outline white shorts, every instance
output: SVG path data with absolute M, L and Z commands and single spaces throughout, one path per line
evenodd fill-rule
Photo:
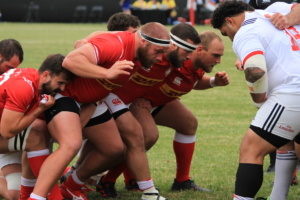
M 122 114 L 128 111 L 131 104 L 127 104 L 127 105 L 116 95 L 113 93 L 111 93 L 106 97 L 105 102 L 109 110 L 115 119 L 116 119 L 116 115 L 113 115 L 118 113 Z M 120 116 L 119 114 L 118 116 Z
M 300 95 L 294 94 L 280 94 L 272 94 L 258 111 L 251 124 L 256 127 L 258 127 L 267 132 L 286 139 L 289 140 L 293 140 L 300 131 Z
M 21 164 L 22 162 L 22 151 L 18 151 L 18 152 L 3 154 L 0 154 L 0 169 L 1 169 L 6 166 L 12 164 Z

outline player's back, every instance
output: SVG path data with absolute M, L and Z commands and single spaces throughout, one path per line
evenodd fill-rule
M 31 110 L 35 103 L 39 101 L 38 88 L 39 74 L 37 70 L 31 68 L 25 69 L 20 68 L 16 69 L 12 69 L 0 76 L 0 118 L 4 107 L 16 111 L 28 113 Z
M 296 39 L 300 39 L 299 30 L 300 32 L 300 26 L 297 25 L 288 29 L 282 30 L 277 29 L 270 21 L 270 20 L 263 15 L 268 14 L 274 14 L 261 10 L 256 10 L 251 13 L 246 12 L 244 21 L 241 27 L 234 37 L 234 41 L 233 47 L 236 53 L 241 60 L 244 61 L 246 57 L 244 56 L 256 51 L 262 51 L 265 57 L 268 75 L 268 93 L 279 91 L 291 92 L 291 91 L 300 93 L 300 89 L 298 89 L 298 85 L 300 85 L 300 70 L 299 66 L 300 60 L 299 41 Z

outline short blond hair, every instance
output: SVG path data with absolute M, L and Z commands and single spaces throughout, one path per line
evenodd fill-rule
M 208 51 L 210 45 L 212 41 L 216 38 L 221 42 L 223 42 L 223 41 L 219 35 L 212 31 L 204 31 L 199 34 L 199 36 L 201 41 L 200 45 L 202 46 L 205 51 Z

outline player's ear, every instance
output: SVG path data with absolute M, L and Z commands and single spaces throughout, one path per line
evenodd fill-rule
M 200 46 L 199 44 L 195 51 L 198 53 L 196 54 L 201 54 L 202 50 L 203 52 L 203 47 L 200 43 Z
M 51 78 L 49 71 L 48 72 L 47 70 L 43 72 L 41 76 L 43 81 L 43 83 L 44 83 L 48 82 Z
M 145 39 L 141 38 L 140 41 L 141 46 L 144 47 L 146 46 L 147 41 Z
M 229 17 L 225 18 L 226 25 L 229 26 L 233 26 L 234 25 L 234 21 L 232 17 Z

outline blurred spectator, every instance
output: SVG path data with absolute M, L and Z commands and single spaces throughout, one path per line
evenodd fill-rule
M 131 15 L 130 5 L 130 1 L 132 0 L 121 0 L 120 3 L 120 4 L 122 7 L 123 12 L 127 14 Z
M 170 17 L 168 19 L 168 24 L 173 24 L 174 21 L 177 15 L 176 8 L 175 10 L 176 5 L 175 0 L 163 0 L 162 3 L 162 8 L 165 7 L 168 9 L 172 9 L 171 14 L 170 12 Z
M 156 0 L 150 0 L 147 5 L 148 9 L 161 9 L 161 3 Z
M 133 7 L 141 9 L 146 9 L 147 7 L 147 2 L 143 0 L 137 0 L 133 3 Z

